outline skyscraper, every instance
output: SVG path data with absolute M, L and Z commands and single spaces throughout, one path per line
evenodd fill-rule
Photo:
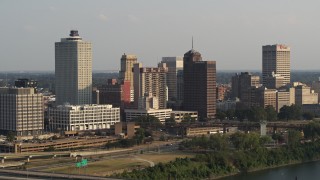
M 129 55 L 124 54 L 121 58 L 121 68 L 119 72 L 119 75 L 120 83 L 123 83 L 125 81 L 130 81 L 130 91 L 132 96 L 133 96 L 134 93 L 134 83 L 133 70 L 133 66 L 136 62 L 137 64 L 137 59 L 136 55 Z M 131 96 L 131 100 L 133 100 L 133 97 L 132 98 Z
M 137 63 L 135 64 L 134 65 L 134 99 L 135 107 L 138 108 L 138 103 L 140 98 L 145 96 L 147 93 L 150 97 L 151 96 L 157 97 L 159 102 L 159 109 L 166 109 L 167 95 L 166 74 L 168 70 L 167 69 L 166 64 L 159 64 L 159 68 L 149 68 L 145 67 L 143 68 L 141 63 Z
M 290 83 L 290 47 L 285 45 L 277 44 L 275 45 L 267 45 L 262 47 L 262 79 L 264 87 L 267 83 L 267 77 L 273 76 L 272 75 L 272 73 L 280 75 L 284 77 L 283 81 L 284 85 Z
M 178 79 L 183 77 L 182 76 L 178 76 L 183 72 L 183 58 L 181 57 L 163 57 L 161 63 L 166 63 L 166 65 L 168 68 L 167 77 L 168 95 L 168 99 L 169 101 L 178 102 L 182 100 L 183 98 L 183 87 L 181 87 L 181 80 Z
M 61 39 L 61 42 L 55 42 L 55 82 L 56 104 L 58 105 L 66 103 L 69 103 L 73 105 L 90 104 L 92 103 L 92 44 L 89 42 L 83 41 L 79 35 L 77 30 L 71 30 L 70 37 Z
M 215 116 L 216 112 L 216 61 L 203 61 L 200 53 L 192 49 L 184 54 L 184 68 L 183 72 L 184 84 L 184 96 L 183 109 L 190 111 L 198 111 L 199 119 L 212 118 Z

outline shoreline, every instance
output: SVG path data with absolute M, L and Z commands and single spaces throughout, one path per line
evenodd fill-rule
M 249 170 L 246 172 L 244 172 L 232 173 L 220 176 L 212 178 L 213 179 L 217 180 L 220 179 L 228 177 L 235 176 L 243 174 L 247 174 L 251 173 L 256 172 L 267 170 L 290 166 L 295 165 L 308 163 L 320 161 L 320 157 L 319 159 L 317 159 L 306 161 L 299 161 L 291 162 L 287 164 L 278 165 L 274 166 L 270 166 L 258 168 L 254 168 Z

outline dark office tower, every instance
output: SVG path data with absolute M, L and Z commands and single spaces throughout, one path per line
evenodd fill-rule
M 184 81 L 184 96 L 183 109 L 191 111 L 198 111 L 199 119 L 214 118 L 216 111 L 216 61 L 202 61 L 201 54 L 193 49 L 191 50 L 185 53 L 183 61 L 184 61 L 184 68 L 183 73 Z

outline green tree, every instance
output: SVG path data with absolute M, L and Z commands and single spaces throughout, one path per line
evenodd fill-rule
M 297 105 L 286 106 L 286 105 L 281 108 L 280 107 L 280 111 L 278 115 L 278 118 L 282 120 L 296 120 L 300 119 L 301 115 L 302 115 L 301 111 L 301 107 Z
M 314 118 L 314 114 L 310 112 L 304 112 L 302 115 L 303 118 L 307 120 L 313 120 Z
M 254 107 L 249 111 L 250 113 L 248 115 L 248 120 L 251 121 L 258 122 L 262 120 L 265 120 L 267 116 L 266 111 L 265 112 L 264 108 L 260 107 Z
M 165 120 L 165 126 L 169 127 L 177 125 L 176 124 L 176 122 L 174 118 L 171 117 Z
M 134 139 L 136 140 L 137 144 L 142 144 L 144 142 L 145 136 L 145 130 L 143 128 L 139 128 L 135 133 Z
M 290 147 L 294 147 L 298 145 L 299 143 L 300 145 L 300 141 L 302 137 L 301 132 L 294 130 L 290 130 L 288 133 L 288 144 Z
M 195 122 L 195 118 L 190 116 L 189 114 L 185 114 L 181 122 L 181 124 L 186 125 L 194 124 Z
M 135 122 L 141 127 L 145 129 L 148 128 L 155 129 L 159 128 L 163 126 L 159 119 L 157 117 L 150 115 L 143 115 L 145 116 L 141 116 L 134 119 L 134 123 Z
M 311 122 L 305 126 L 303 130 L 304 134 L 304 137 L 310 139 L 311 137 L 312 141 L 315 141 L 316 138 L 319 138 L 320 134 L 320 123 L 318 122 Z
M 218 110 L 216 114 L 216 118 L 222 120 L 223 120 L 227 117 L 226 116 L 225 112 Z
M 273 106 L 269 106 L 271 105 L 267 106 L 265 109 L 266 115 L 266 120 L 269 121 L 273 121 L 277 120 L 277 113 Z
M 7 141 L 12 142 L 14 141 L 16 137 L 15 134 L 11 131 L 9 131 L 6 137 Z
M 246 118 L 246 113 L 247 115 L 246 110 L 242 110 L 238 109 L 235 111 L 235 116 L 236 116 L 238 120 L 242 121 L 243 120 Z
M 235 110 L 231 109 L 230 109 L 226 111 L 226 115 L 229 120 L 234 118 L 235 116 Z

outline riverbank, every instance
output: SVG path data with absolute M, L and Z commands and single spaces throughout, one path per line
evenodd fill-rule
M 287 167 L 300 164 L 305 164 L 320 161 L 320 157 L 319 159 L 317 159 L 306 161 L 295 161 L 285 164 L 278 165 L 272 166 L 263 167 L 255 168 L 249 170 L 245 172 L 232 173 L 225 175 L 220 176 L 210 179 L 217 179 L 222 180 L 226 178 L 236 176 L 248 174 L 255 172 L 263 171 L 268 170 L 275 169 L 283 167 Z
M 209 137 L 195 137 L 190 140 L 182 142 L 179 147 L 183 150 L 193 150 L 196 154 L 194 158 L 177 159 L 166 164 L 159 164 L 139 171 L 125 172 L 121 174 L 116 174 L 114 177 L 130 179 L 168 179 L 168 177 L 174 177 L 177 179 L 222 179 L 226 177 L 233 176 L 276 168 L 305 163 L 319 160 L 320 156 L 320 141 L 310 142 L 303 144 L 299 143 L 300 132 L 295 131 L 290 133 L 290 138 L 292 139 L 288 145 L 270 149 L 264 148 L 265 137 L 261 137 L 256 134 L 249 134 L 237 133 L 230 136 L 212 135 Z M 229 143 L 233 144 L 234 148 L 230 149 Z

